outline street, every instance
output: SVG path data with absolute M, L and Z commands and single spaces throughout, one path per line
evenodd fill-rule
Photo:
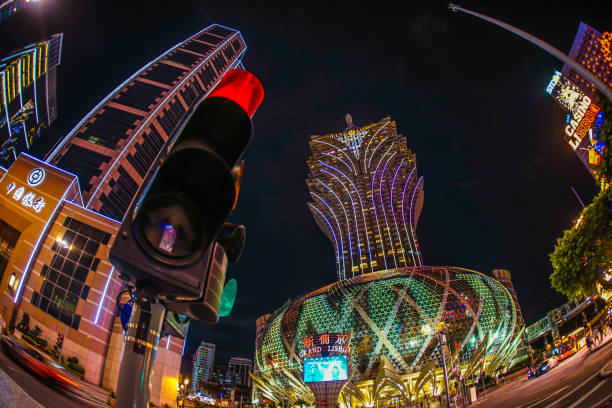
M 78 392 L 79 395 L 71 394 L 58 388 L 52 388 L 41 382 L 8 357 L 3 350 L 0 353 L 0 370 L 4 371 L 15 383 L 29 394 L 33 399 L 44 407 L 55 408 L 59 407 L 66 408 L 98 407 L 109 406 L 105 404 L 101 404 L 99 400 L 93 400 L 95 393 L 88 389 L 83 389 Z M 10 392 L 10 390 L 3 390 L 3 392 Z M 3 403 L 0 396 L 0 405 Z
M 608 335 L 601 346 L 589 354 L 586 348 L 582 349 L 574 356 L 562 362 L 558 366 L 542 376 L 529 380 L 525 377 L 510 384 L 487 393 L 487 398 L 472 405 L 479 408 L 558 408 L 595 408 L 612 406 L 612 376 L 605 378 L 601 378 L 599 373 L 602 367 L 612 359 L 612 335 Z

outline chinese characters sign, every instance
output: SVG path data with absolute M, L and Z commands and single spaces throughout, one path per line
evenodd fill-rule
M 312 336 L 306 337 L 302 339 L 302 351 L 298 354 L 302 358 L 315 355 L 322 355 L 349 354 L 350 350 L 348 346 L 348 335 L 345 333 L 323 333 Z
M 11 196 L 12 199 L 18 202 L 20 202 L 22 206 L 32 208 L 37 214 L 44 208 L 46 204 L 44 198 L 36 196 L 33 192 L 26 190 L 24 186 L 18 186 L 15 182 L 11 182 L 6 188 L 6 194 Z

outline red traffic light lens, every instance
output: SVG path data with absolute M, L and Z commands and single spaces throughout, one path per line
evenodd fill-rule
M 263 86 L 257 78 L 250 72 L 240 69 L 234 69 L 227 72 L 218 84 L 209 95 L 209 97 L 221 97 L 229 99 L 238 104 L 248 115 L 251 118 L 263 100 L 264 94 Z

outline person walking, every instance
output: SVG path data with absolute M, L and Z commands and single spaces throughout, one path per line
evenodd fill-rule
M 592 352 L 593 344 L 592 333 L 588 333 L 588 334 L 586 338 L 586 343 L 590 354 L 591 350 Z

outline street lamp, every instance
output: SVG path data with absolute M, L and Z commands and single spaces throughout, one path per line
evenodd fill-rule
M 482 19 L 514 33 L 546 51 L 550 54 L 559 59 L 564 63 L 567 64 L 596 87 L 610 100 L 612 100 L 612 89 L 608 86 L 599 78 L 594 74 L 576 61 L 570 58 L 565 54 L 553 46 L 530 34 L 511 25 L 483 14 L 467 9 L 449 2 L 448 6 L 451 11 L 455 12 L 460 11 Z
M 440 329 L 437 333 L 438 339 L 440 345 L 442 357 L 443 367 L 443 371 L 445 383 L 445 396 L 447 407 L 451 407 L 450 401 L 449 390 L 449 385 L 447 367 L 445 347 L 447 344 L 446 333 L 444 329 L 444 325 L 440 325 Z

